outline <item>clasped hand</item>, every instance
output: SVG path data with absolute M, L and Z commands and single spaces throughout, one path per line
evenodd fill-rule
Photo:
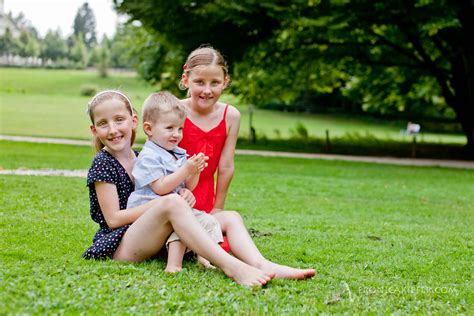
M 186 165 L 191 174 L 202 172 L 204 168 L 208 166 L 208 164 L 206 161 L 210 158 L 202 153 L 197 153 L 199 154 L 195 154 L 187 159 Z

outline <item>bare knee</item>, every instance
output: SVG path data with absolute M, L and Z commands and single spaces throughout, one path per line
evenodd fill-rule
M 170 194 L 160 198 L 160 203 L 155 206 L 155 211 L 160 213 L 166 216 L 167 219 L 174 215 L 178 215 L 184 212 L 191 212 L 191 209 L 184 199 L 180 196 L 176 194 Z
M 225 226 L 230 225 L 242 225 L 243 223 L 243 219 L 241 215 L 236 211 L 224 211 L 219 213 L 219 215 L 221 215 L 222 220 L 221 225 L 224 224 Z

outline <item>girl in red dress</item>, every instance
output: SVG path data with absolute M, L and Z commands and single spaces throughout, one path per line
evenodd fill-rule
M 229 77 L 227 64 L 220 52 L 211 47 L 205 46 L 194 50 L 188 57 L 183 67 L 183 73 L 180 86 L 188 91 L 188 99 L 181 100 L 187 109 L 187 117 L 184 125 L 183 138 L 180 144 L 190 156 L 201 152 L 209 157 L 208 166 L 201 174 L 199 182 L 193 192 L 196 199 L 195 208 L 210 213 L 216 217 L 220 223 L 230 248 L 235 256 L 247 263 L 262 270 L 275 272 L 277 278 L 301 279 L 312 278 L 315 274 L 315 269 L 297 269 L 277 264 L 265 259 L 253 242 L 247 230 L 239 213 L 235 211 L 224 211 L 224 205 L 230 183 L 234 173 L 234 155 L 240 124 L 240 113 L 235 107 L 219 102 L 219 98 L 229 82 Z M 214 183 L 214 175 L 217 169 L 217 184 Z

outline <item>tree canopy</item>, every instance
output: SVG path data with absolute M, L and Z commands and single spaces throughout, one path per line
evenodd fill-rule
M 429 113 L 433 116 L 453 117 L 460 123 L 467 138 L 467 150 L 474 153 L 474 41 L 470 38 L 474 32 L 474 2 L 470 0 L 424 0 L 406 1 L 402 0 L 378 1 L 359 0 L 351 1 L 336 0 L 304 1 L 205 0 L 201 1 L 115 0 L 117 8 L 139 21 L 154 39 L 183 60 L 185 55 L 201 44 L 209 43 L 223 52 L 233 63 L 234 89 L 249 101 L 258 104 L 276 100 L 281 102 L 290 103 L 300 96 L 309 93 L 329 93 L 337 91 L 353 102 L 359 103 L 364 110 L 380 113 Z M 150 71 L 148 77 L 160 81 L 162 67 L 157 67 L 158 72 Z M 162 55 L 148 57 L 154 65 Z M 173 77 L 178 77 L 180 68 L 176 65 Z
M 73 27 L 74 32 L 74 36 L 78 37 L 78 36 L 82 37 L 83 41 L 89 49 L 93 47 L 97 42 L 96 31 L 96 25 L 95 16 L 93 10 L 89 6 L 86 1 L 78 10 L 75 17 Z

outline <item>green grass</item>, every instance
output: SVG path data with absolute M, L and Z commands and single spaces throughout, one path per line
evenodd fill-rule
M 0 109 L 1 119 L 0 130 L 1 134 L 87 139 L 91 136 L 87 127 L 90 123 L 85 111 L 89 97 L 80 96 L 80 88 L 85 85 L 93 85 L 100 89 L 120 88 L 129 96 L 139 112 L 146 96 L 158 89 L 128 73 L 113 74 L 108 78 L 99 78 L 96 72 L 92 71 L 0 68 Z M 307 129 L 311 137 L 324 138 L 328 129 L 332 138 L 357 134 L 387 140 L 410 142 L 411 138 L 399 132 L 406 126 L 406 122 L 383 122 L 360 118 L 352 118 L 320 114 L 287 113 L 256 109 L 253 116 L 253 125 L 256 129 L 258 136 L 273 139 L 281 138 L 286 139 L 293 135 L 293 131 L 298 123 L 302 123 Z M 249 124 L 248 107 L 230 95 L 224 95 L 223 101 L 236 105 L 242 113 L 240 136 L 244 138 L 248 136 Z M 426 142 L 465 144 L 465 137 L 461 135 L 424 133 L 421 138 Z M 143 142 L 144 134 L 139 129 L 138 138 Z
M 474 237 L 471 231 L 474 223 L 474 171 L 442 168 L 412 167 L 314 160 L 237 156 L 235 175 L 226 206 L 240 212 L 254 235 L 256 244 L 268 258 L 288 265 L 317 268 L 319 275 L 311 281 L 294 281 L 274 280 L 262 289 L 252 290 L 238 286 L 218 272 L 203 271 L 190 261 L 185 264 L 185 271 L 175 276 L 162 273 L 165 263 L 159 260 L 138 264 L 86 261 L 80 255 L 89 245 L 97 226 L 89 218 L 87 189 L 82 178 L 0 176 L 1 226 L 0 311 L 4 314 L 129 314 L 210 313 L 274 314 L 327 313 L 472 314 Z M 92 155 L 89 147 L 0 142 L 0 166 L 6 169 L 19 167 L 83 169 L 88 167 Z

